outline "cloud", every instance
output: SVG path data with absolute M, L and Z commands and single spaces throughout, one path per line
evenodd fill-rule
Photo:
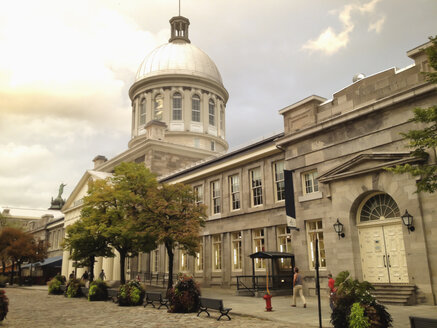
M 376 5 L 381 0 L 372 0 L 362 5 L 358 4 L 349 4 L 344 6 L 342 10 L 339 11 L 335 10 L 329 12 L 332 14 L 338 14 L 338 18 L 342 24 L 342 30 L 336 34 L 333 27 L 328 27 L 321 33 L 317 39 L 313 40 L 309 40 L 303 44 L 302 49 L 312 52 L 318 51 L 326 54 L 327 55 L 331 55 L 346 47 L 350 40 L 350 35 L 355 27 L 355 22 L 353 21 L 352 14 L 356 12 L 363 14 L 370 14 L 374 12 Z M 385 18 L 383 18 L 369 27 L 369 31 L 374 30 L 378 33 L 380 32 Z
M 375 31 L 378 35 L 381 32 L 383 24 L 384 24 L 385 20 L 385 16 L 379 19 L 379 20 L 375 22 L 370 24 L 368 29 L 369 33 L 371 31 Z

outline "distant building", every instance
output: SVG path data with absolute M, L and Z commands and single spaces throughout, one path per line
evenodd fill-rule
M 305 293 L 314 294 L 315 238 L 319 240 L 319 254 L 322 279 L 326 279 L 328 271 L 334 274 L 348 269 L 354 277 L 397 289 L 401 284 L 417 290 L 418 301 L 434 305 L 437 292 L 437 246 L 436 194 L 416 193 L 415 180 L 407 175 L 394 175 L 383 168 L 400 163 L 418 163 L 419 159 L 411 157 L 401 133 L 414 128 L 410 120 L 413 107 L 434 105 L 437 101 L 437 87 L 425 81 L 421 72 L 430 70 L 422 46 L 407 52 L 415 64 L 403 69 L 391 69 L 366 77 L 357 74 L 353 83 L 335 94 L 330 100 L 317 96 L 311 96 L 281 110 L 284 120 L 284 132 L 227 154 L 227 143 L 225 139 L 225 109 L 228 95 L 216 66 L 206 54 L 191 44 L 188 35 L 189 21 L 183 17 L 175 17 L 170 20 L 172 31 L 170 42 L 152 51 L 142 63 L 129 93 L 132 103 L 132 137 L 126 151 L 109 160 L 102 156 L 94 158 L 95 167 L 84 174 L 63 207 L 66 227 L 78 219 L 89 180 L 109 177 L 115 166 L 124 161 L 142 162 L 159 176 L 161 182 L 172 183 L 181 182 L 191 185 L 198 194 L 198 202 L 208 205 L 208 219 L 199 237 L 200 251 L 195 258 L 177 250 L 174 262 L 175 271 L 193 274 L 204 286 L 234 287 L 248 277 L 251 284 L 253 272 L 260 279 L 268 272 L 290 277 L 293 263 L 291 257 L 275 261 L 250 259 L 249 255 L 257 252 L 292 253 L 296 264 L 305 278 Z M 127 270 L 131 277 L 166 278 L 168 259 L 162 245 L 156 250 L 128 261 Z M 95 266 L 95 275 L 103 268 L 109 280 L 119 280 L 118 258 L 99 259 Z M 410 233 L 400 220 L 406 209 L 414 215 L 415 231 Z M 65 251 L 62 272 L 65 276 L 74 269 Z M 337 221 L 343 225 L 344 239 L 336 233 L 333 226 Z M 405 302 L 415 302 L 413 293 L 406 298 Z M 435 165 L 435 154 L 430 154 L 429 163 Z

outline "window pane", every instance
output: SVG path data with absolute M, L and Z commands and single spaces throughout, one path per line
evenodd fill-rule
M 173 96 L 173 110 L 172 119 L 175 120 L 182 120 L 182 97 L 180 93 L 175 93 Z
M 209 124 L 215 126 L 215 104 L 213 100 L 211 98 L 209 101 Z
M 192 121 L 196 122 L 200 122 L 200 98 L 198 95 L 194 95 L 192 98 Z

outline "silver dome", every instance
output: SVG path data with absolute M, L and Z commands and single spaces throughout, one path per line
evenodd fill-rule
M 213 80 L 222 86 L 223 84 L 221 76 L 215 64 L 207 54 L 200 49 L 190 43 L 182 42 L 171 42 L 158 47 L 154 50 L 144 59 L 137 72 L 135 82 L 149 77 L 168 74 L 181 74 L 201 77 Z

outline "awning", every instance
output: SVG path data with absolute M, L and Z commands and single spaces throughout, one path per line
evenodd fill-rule
M 60 267 L 62 264 L 62 260 L 63 256 L 56 256 L 54 257 L 48 258 L 40 262 L 33 263 L 32 266 L 35 267 L 40 266 L 42 267 L 43 266 Z M 27 268 L 28 268 L 32 265 L 30 264 L 21 265 L 22 269 Z
M 253 259 L 256 258 L 269 258 L 273 259 L 278 258 L 294 258 L 294 254 L 282 252 L 268 251 L 261 251 L 252 254 L 248 256 Z

